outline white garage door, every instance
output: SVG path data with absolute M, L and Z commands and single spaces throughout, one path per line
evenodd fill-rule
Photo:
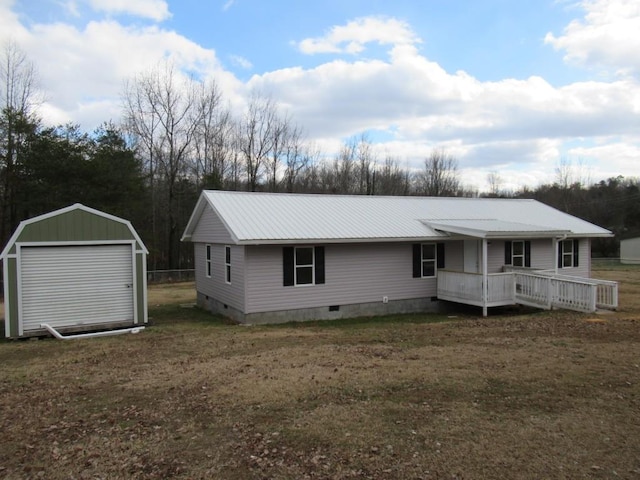
M 133 320 L 133 298 L 132 245 L 92 245 L 85 246 L 22 247 L 21 252 L 22 322 L 24 331 L 39 329 L 41 323 L 47 323 L 54 327 L 99 324 Z

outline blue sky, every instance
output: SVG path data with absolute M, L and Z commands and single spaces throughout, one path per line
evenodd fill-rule
M 375 142 L 379 159 L 392 155 L 408 168 L 417 168 L 432 149 L 441 147 L 459 159 L 463 182 L 484 190 L 488 172 L 498 172 L 507 189 L 553 181 L 560 162 L 570 162 L 580 180 L 597 181 L 614 175 L 640 176 L 640 23 L 640 2 L 633 0 L 329 0 L 314 2 L 287 0 L 0 0 L 0 40 L 13 39 L 37 66 L 46 100 L 41 113 L 49 123 L 74 122 L 87 129 L 119 116 L 123 82 L 169 55 L 179 67 L 203 78 L 214 77 L 234 110 L 240 113 L 251 90 L 269 93 L 329 158 L 344 140 L 367 131 Z

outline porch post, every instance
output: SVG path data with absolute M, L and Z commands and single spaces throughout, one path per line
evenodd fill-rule
M 483 237 L 482 242 L 482 265 L 483 287 L 482 295 L 483 305 L 483 317 L 486 317 L 488 314 L 488 310 L 487 306 L 488 302 L 488 263 L 487 254 L 488 250 L 487 243 L 487 239 Z

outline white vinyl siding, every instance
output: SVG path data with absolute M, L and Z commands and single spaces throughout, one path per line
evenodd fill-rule
M 417 298 L 428 298 L 436 295 L 436 278 L 412 278 L 412 251 L 411 244 L 403 243 L 383 243 L 379 244 L 341 244 L 325 246 L 325 283 L 309 288 L 293 289 L 282 285 L 282 246 L 246 246 L 247 301 L 245 313 L 249 313 L 375 302 L 382 302 L 384 296 L 390 301 Z
M 192 242 L 201 242 L 225 244 L 232 243 L 232 238 L 223 223 L 214 211 L 210 208 L 206 208 L 203 212 L 199 221 L 196 226 L 192 236 Z
M 132 250 L 132 245 L 109 245 L 34 247 L 22 247 L 20 252 L 21 312 L 24 331 L 40 329 L 40 323 L 47 323 L 55 328 L 60 327 L 130 321 L 134 320 L 134 300 Z
M 225 277 L 225 269 L 218 267 L 212 269 L 212 276 L 209 278 L 206 277 L 204 268 L 196 268 L 196 290 L 201 293 L 241 311 L 244 309 L 244 251 L 245 247 L 239 246 L 231 245 L 230 250 L 232 270 L 232 284 L 227 283 Z M 225 245 L 211 244 L 212 265 L 225 266 L 226 254 Z M 194 245 L 195 265 L 205 265 L 206 245 L 202 243 L 197 243 Z

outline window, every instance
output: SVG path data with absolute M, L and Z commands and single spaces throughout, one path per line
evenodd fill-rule
M 504 261 L 505 265 L 511 265 L 515 267 L 523 267 L 527 268 L 531 267 L 531 242 L 519 240 L 520 241 L 505 241 L 505 256 Z
M 205 268 L 206 276 L 207 278 L 211 278 L 212 266 L 212 256 L 211 245 L 207 244 L 206 247 L 206 253 Z
M 295 247 L 295 285 L 300 285 L 313 284 L 314 274 L 314 249 L 311 247 Z
M 579 242 L 576 238 L 572 240 L 563 240 L 558 243 L 558 268 L 564 268 L 579 267 Z
M 428 243 L 424 244 L 413 244 L 413 278 L 428 278 L 436 276 L 437 269 L 441 269 L 445 268 L 445 243 Z
M 305 247 L 283 247 L 283 286 L 312 285 L 325 284 L 325 274 L 324 247 Z
M 230 284 L 231 282 L 231 247 L 229 246 L 225 246 L 225 279 L 226 283 Z
M 512 244 L 512 260 L 511 265 L 518 267 L 525 267 L 525 254 L 524 241 L 513 241 Z
M 422 244 L 421 261 L 421 277 L 431 277 L 435 276 L 436 268 L 436 244 Z

